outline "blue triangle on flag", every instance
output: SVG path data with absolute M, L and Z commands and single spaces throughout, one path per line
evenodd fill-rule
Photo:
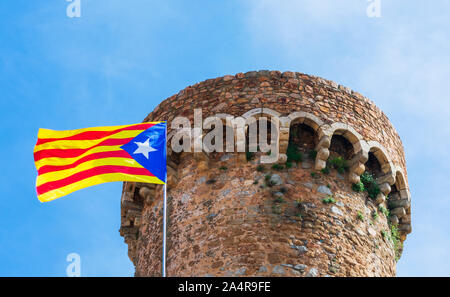
M 139 134 L 129 142 L 120 147 L 127 152 L 130 156 L 159 179 L 164 182 L 166 182 L 166 175 L 167 171 L 166 164 L 166 122 L 158 123 Z

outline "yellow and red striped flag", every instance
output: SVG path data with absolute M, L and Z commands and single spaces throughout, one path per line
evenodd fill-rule
M 50 201 L 83 188 L 107 182 L 120 181 L 126 181 L 161 184 L 165 184 L 166 178 L 166 122 L 148 122 L 139 124 L 90 128 L 75 130 L 58 131 L 45 129 L 39 129 L 37 142 L 34 151 L 34 159 L 38 173 L 36 184 L 38 199 L 42 202 Z

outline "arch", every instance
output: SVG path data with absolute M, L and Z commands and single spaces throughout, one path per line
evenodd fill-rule
M 324 133 L 321 127 L 324 125 L 323 121 L 314 115 L 306 112 L 292 112 L 288 117 L 289 122 L 287 123 L 288 127 L 294 124 L 305 124 L 311 127 L 317 133 L 319 138 L 320 137 L 324 135 Z
M 354 128 L 347 124 L 341 123 L 333 123 L 330 127 L 329 132 L 331 137 L 334 135 L 339 135 L 347 139 L 352 145 L 354 152 L 352 153 L 357 154 L 361 151 L 368 153 L 367 143 L 363 140 L 363 138 Z
M 404 236 L 412 232 L 411 221 L 411 198 L 410 194 L 402 168 L 398 168 L 396 172 L 396 184 L 398 188 L 400 200 L 399 200 L 397 205 L 394 204 L 393 207 L 398 206 L 391 211 L 396 211 L 401 208 L 405 209 L 402 214 L 398 216 L 399 218 L 398 226 L 400 234 Z
M 410 233 L 412 229 L 411 226 L 411 202 L 410 193 L 407 186 L 403 171 L 400 166 L 395 166 L 394 170 L 395 174 L 395 183 L 393 184 L 391 193 L 389 195 L 389 201 L 388 206 L 390 210 L 391 214 L 390 220 L 392 224 L 398 225 L 399 231 L 401 234 L 405 235 Z
M 260 127 L 259 120 L 262 117 L 266 117 L 268 126 L 267 135 L 267 144 L 270 146 L 275 146 L 274 150 L 276 150 L 280 153 L 282 153 L 282 150 L 280 150 L 280 133 L 281 135 L 280 126 L 281 126 L 280 113 L 271 109 L 267 108 L 256 108 L 248 111 L 240 118 L 244 120 L 238 124 L 240 125 L 239 129 L 243 128 L 243 132 L 237 132 L 238 136 L 235 143 L 239 143 L 239 146 L 245 146 L 245 151 L 249 152 L 249 133 L 251 128 L 250 125 L 255 121 L 256 126 L 256 130 L 259 138 L 259 131 Z M 272 143 L 271 138 L 274 131 L 276 132 L 275 139 L 275 143 Z M 284 161 L 285 157 L 277 159 L 280 161 Z
M 391 185 L 395 183 L 394 182 L 392 176 L 392 172 L 393 170 L 391 161 L 389 156 L 386 150 L 382 145 L 375 141 L 368 141 L 367 144 L 369 148 L 368 156 L 368 160 L 364 163 L 365 171 L 371 174 L 375 179 L 380 188 L 381 194 L 376 198 L 376 203 L 379 204 L 385 201 L 385 197 L 391 193 L 392 189 Z
M 392 191 L 391 184 L 392 186 L 395 182 L 392 171 L 393 171 L 392 164 L 389 156 L 386 150 L 382 145 L 375 141 L 367 141 L 368 154 L 368 158 L 364 165 L 365 169 L 364 171 L 372 175 L 378 185 L 380 190 L 380 194 L 376 197 L 375 202 L 376 204 L 380 204 L 384 202 L 386 198 L 385 197 Z
M 403 171 L 401 169 L 397 168 L 395 175 L 396 176 L 395 179 L 396 183 L 395 181 L 396 187 L 397 187 L 399 191 L 406 190 L 407 190 L 406 181 L 404 177 Z
M 312 114 L 304 112 L 294 112 L 288 116 L 288 121 L 287 125 L 289 136 L 287 139 L 287 143 L 286 147 L 288 147 L 290 142 L 293 140 L 296 135 L 291 135 L 292 130 L 294 126 L 301 127 L 303 131 L 310 134 L 313 138 L 313 146 L 310 150 L 315 150 L 318 143 L 320 135 L 322 135 L 321 127 L 323 123 L 319 118 Z
M 320 126 L 321 137 L 317 146 L 317 155 L 315 169 L 320 170 L 327 166 L 327 161 L 329 157 L 333 139 L 333 135 L 337 139 L 344 143 L 348 142 L 350 145 L 347 147 L 348 151 L 348 156 L 343 156 L 347 161 L 349 168 L 349 178 L 352 183 L 356 183 L 360 181 L 360 176 L 365 170 L 364 164 L 368 159 L 368 146 L 359 133 L 352 127 L 347 124 L 338 122 L 330 125 L 325 124 Z
M 380 164 L 381 168 L 382 175 L 389 174 L 390 172 L 394 172 L 393 165 L 390 157 L 386 149 L 379 143 L 375 141 L 368 141 L 367 144 L 369 148 L 369 153 L 372 153 L 376 158 Z
M 322 138 L 326 135 L 322 128 L 324 125 L 323 121 L 313 114 L 301 111 L 290 113 L 287 118 L 281 121 L 280 134 L 280 152 L 286 153 L 289 145 L 289 143 L 292 139 L 291 134 L 291 128 L 295 125 L 304 125 L 311 128 L 313 132 L 315 138 L 314 143 L 315 147 L 313 148 L 317 153 L 323 147 L 324 141 L 321 142 Z M 319 160 L 316 153 L 315 168 L 318 170 L 323 169 L 319 167 L 321 167 L 323 162 Z M 317 165 L 318 159 L 319 161 L 320 165 Z M 326 140 L 325 145 L 326 147 Z
M 256 108 L 252 109 L 243 114 L 242 117 L 245 119 L 247 119 L 251 117 L 262 114 L 267 115 L 271 117 L 280 117 L 281 114 L 278 112 L 268 108 Z
M 290 124 L 289 133 L 288 147 L 295 146 L 295 148 L 306 153 L 314 150 L 318 142 L 318 135 L 316 131 L 310 125 L 303 123 L 295 123 L 295 122 Z
M 265 117 L 267 121 L 266 123 L 267 125 L 267 135 L 266 135 L 268 144 L 271 141 L 271 137 L 272 133 L 276 132 L 276 137 L 275 141 L 278 146 L 279 140 L 279 122 L 277 125 L 277 122 L 273 120 L 272 116 L 269 114 L 259 114 L 255 116 L 252 117 L 255 121 L 257 134 L 259 140 L 260 134 L 260 127 L 261 123 L 260 122 L 260 118 Z M 249 144 L 249 139 L 250 125 L 253 123 L 250 121 L 246 121 L 245 127 L 246 143 L 247 147 Z M 247 118 L 247 120 L 249 119 L 251 118 Z
M 356 152 L 354 148 L 352 143 L 344 136 L 340 134 L 334 133 L 331 138 L 329 150 L 330 150 L 330 156 L 333 157 L 341 157 L 345 159 L 345 160 L 349 160 L 354 156 Z

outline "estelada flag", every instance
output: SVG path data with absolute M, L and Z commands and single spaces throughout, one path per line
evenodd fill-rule
M 83 188 L 107 182 L 120 181 L 125 181 L 162 184 L 166 183 L 166 122 L 147 122 L 139 124 L 90 128 L 75 130 L 58 131 L 45 129 L 39 129 L 37 142 L 34 151 L 34 159 L 38 173 L 36 184 L 38 199 L 42 202 L 47 202 L 66 195 Z

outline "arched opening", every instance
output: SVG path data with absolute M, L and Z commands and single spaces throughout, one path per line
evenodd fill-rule
M 264 128 L 264 124 L 261 122 L 260 124 L 260 119 L 257 120 L 257 126 L 258 140 L 261 135 L 261 128 L 266 129 L 266 139 L 264 139 L 262 140 L 267 142 L 266 143 L 270 145 L 271 143 L 271 141 L 272 133 L 276 133 L 276 128 L 274 124 L 272 122 L 270 118 L 267 118 L 266 122 L 266 126 Z M 259 125 L 263 125 L 262 127 Z
M 375 178 L 376 178 L 380 177 L 383 173 L 382 171 L 382 167 L 380 162 L 373 152 L 369 152 L 368 155 L 368 160 L 365 164 L 366 173 L 367 173 L 371 175 Z
M 401 196 L 400 191 L 404 190 L 406 187 L 404 179 L 402 173 L 399 171 L 396 172 L 395 180 L 395 184 L 391 186 L 391 191 L 388 196 L 389 198 L 389 200 L 393 200 L 393 201 L 401 199 Z
M 400 198 L 400 194 L 396 184 L 395 184 L 391 186 L 391 190 L 388 196 L 388 199 L 391 200 L 399 200 Z
M 294 121 L 290 126 L 289 131 L 289 137 L 286 155 L 287 155 L 287 162 L 290 163 L 295 162 L 299 162 L 308 159 L 314 160 L 316 155 L 315 149 L 318 142 L 318 137 L 317 133 L 314 128 L 307 124 L 303 122 L 299 123 Z
M 402 173 L 399 171 L 397 171 L 396 174 L 396 181 L 395 183 L 399 191 L 406 189 L 406 185 L 405 180 Z
M 330 158 L 334 158 L 341 157 L 346 160 L 350 160 L 354 154 L 354 149 L 352 144 L 348 139 L 341 135 L 337 134 L 333 134 L 331 141 L 329 150 L 330 152 Z
M 139 194 L 140 187 L 138 187 L 136 186 L 134 190 L 133 196 L 134 198 L 133 200 L 140 205 L 142 205 L 144 201 L 143 202 L 143 198 Z
M 247 155 L 247 159 L 252 159 L 262 154 L 271 154 L 270 149 L 266 147 L 267 152 L 262 152 L 261 143 L 266 144 L 270 147 L 276 144 L 278 137 L 278 130 L 276 125 L 273 121 L 270 116 L 262 115 L 254 121 L 248 121 L 245 131 L 245 146 Z M 266 120 L 262 120 L 263 116 Z M 266 135 L 264 138 L 264 134 Z M 265 131 L 261 130 L 264 129 Z
M 314 129 L 308 125 L 301 123 L 293 124 L 290 126 L 289 135 L 289 146 L 294 146 L 300 151 L 306 153 L 315 149 L 318 141 L 318 136 Z

